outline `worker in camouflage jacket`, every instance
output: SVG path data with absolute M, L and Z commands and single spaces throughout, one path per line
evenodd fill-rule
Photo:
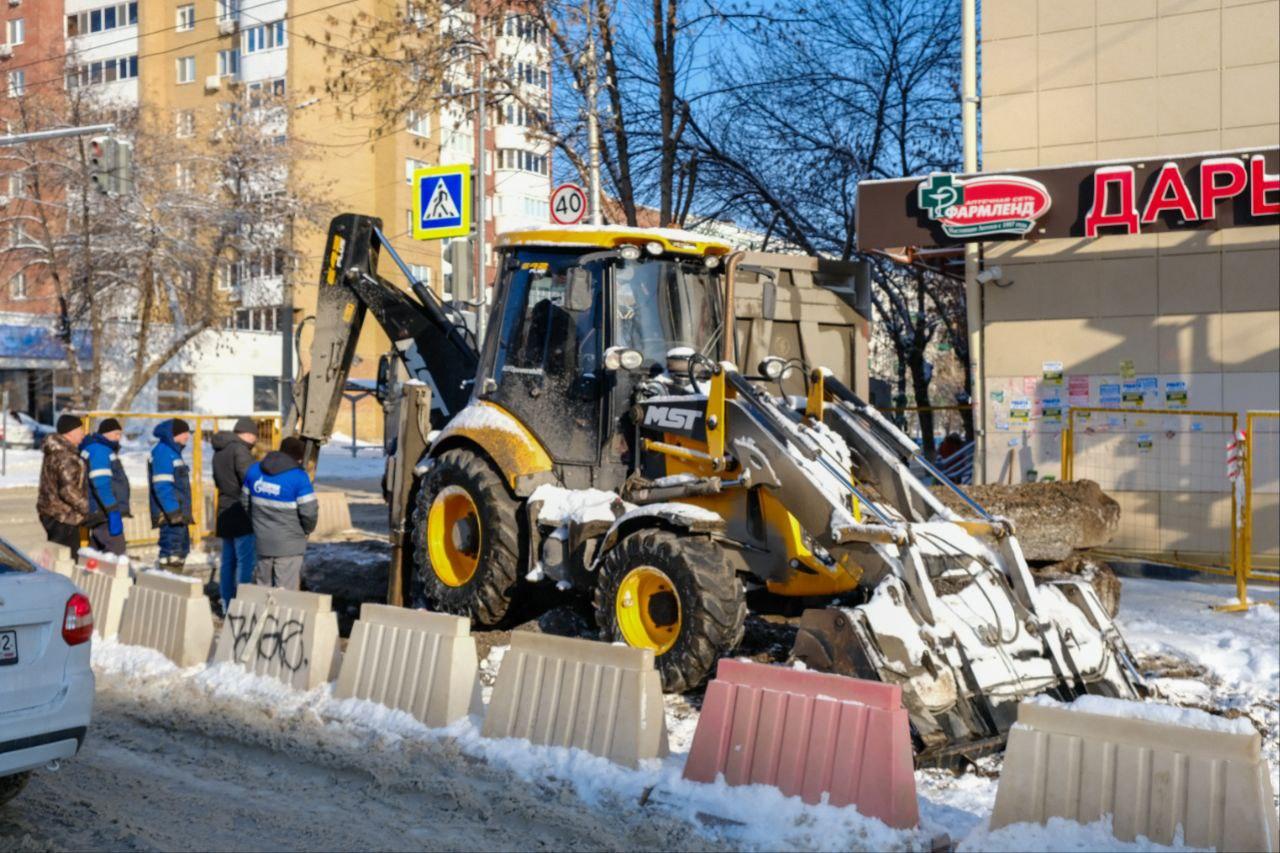
M 80 454 L 88 469 L 87 478 L 88 517 L 85 522 L 92 546 L 100 550 L 119 555 L 127 553 L 122 519 L 130 516 L 130 485 L 119 455 L 122 427 L 117 419 L 109 417 L 100 422 L 97 433 L 86 436 L 80 444 Z
M 85 465 L 78 452 L 78 446 L 85 434 L 80 418 L 64 413 L 56 421 L 56 434 L 47 437 L 42 446 L 43 454 L 36 508 L 37 514 L 50 542 L 70 549 L 73 560 L 78 553 L 80 542 L 80 526 L 84 523 L 88 510 L 85 482 Z
M 162 569 L 181 570 L 190 549 L 189 525 L 193 522 L 191 488 L 189 470 L 182 454 L 191 437 L 189 425 L 180 418 L 162 421 L 152 432 L 158 441 L 151 451 L 148 466 L 148 477 L 150 488 L 150 506 L 152 526 L 158 528 L 159 550 L 159 563 Z
M 307 538 L 316 527 L 319 509 L 316 495 L 310 479 L 301 465 L 304 447 L 300 439 L 289 436 L 281 442 L 280 449 L 267 454 L 263 460 L 249 467 L 242 490 L 241 501 L 252 522 L 256 549 L 255 584 L 297 590 L 301 588 L 301 575 Z

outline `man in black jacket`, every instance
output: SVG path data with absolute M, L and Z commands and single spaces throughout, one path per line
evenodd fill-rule
M 257 439 L 256 425 L 251 418 L 240 418 L 235 424 L 232 432 L 220 432 L 213 437 L 215 452 L 212 465 L 217 497 L 215 533 L 223 542 L 220 575 L 220 593 L 224 610 L 235 596 L 237 584 L 252 582 L 256 560 L 256 546 L 252 524 L 241 503 L 241 492 L 246 473 L 254 463 L 252 448 Z

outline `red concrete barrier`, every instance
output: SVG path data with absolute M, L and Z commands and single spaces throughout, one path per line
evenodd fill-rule
M 907 711 L 901 704 L 901 689 L 896 685 L 723 658 L 718 664 L 717 677 L 708 686 L 683 776 L 693 781 L 712 782 L 722 775 L 728 785 L 769 784 L 810 804 L 849 805 L 896 828 L 912 828 L 919 822 Z

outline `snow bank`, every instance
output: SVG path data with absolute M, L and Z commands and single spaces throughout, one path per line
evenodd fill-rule
M 1087 713 L 1120 718 L 1137 719 L 1149 722 L 1180 726 L 1213 732 L 1248 735 L 1256 734 L 1256 729 L 1248 719 L 1241 717 L 1230 719 L 1195 708 L 1186 708 L 1152 702 L 1138 702 L 1094 695 L 1080 696 L 1070 703 L 1061 703 L 1047 696 L 1041 695 L 1028 700 L 1032 704 L 1050 707 L 1060 707 Z
M 1054 817 L 1044 825 L 1029 823 L 1012 824 L 993 831 L 984 825 L 956 846 L 956 851 L 1008 851 L 1012 853 L 1034 850 L 1073 851 L 1117 851 L 1123 853 L 1130 851 L 1180 851 L 1201 849 L 1184 846 L 1180 843 L 1172 847 L 1159 844 L 1141 836 L 1132 842 L 1120 841 L 1113 835 L 1110 818 L 1086 825 Z

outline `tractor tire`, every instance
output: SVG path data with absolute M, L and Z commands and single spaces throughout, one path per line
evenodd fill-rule
M 523 561 L 520 503 L 508 489 L 499 473 L 485 458 L 467 449 L 452 449 L 441 454 L 418 491 L 413 522 L 413 552 L 422 594 L 438 611 L 470 617 L 477 626 L 493 627 L 503 622 L 518 584 Z
M 708 678 L 718 658 L 734 650 L 742 640 L 746 613 L 745 591 L 718 544 L 703 536 L 678 534 L 668 530 L 650 529 L 629 534 L 608 553 L 600 566 L 594 597 L 596 620 L 603 639 L 653 649 L 665 692 L 684 692 L 697 688 Z

